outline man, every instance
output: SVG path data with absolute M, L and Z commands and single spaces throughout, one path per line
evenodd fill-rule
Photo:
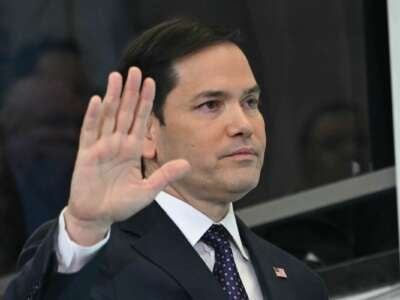
M 97 95 L 91 98 L 82 126 L 79 149 L 71 185 L 70 199 L 57 224 L 51 224 L 39 231 L 27 244 L 21 256 L 22 270 L 6 292 L 6 299 L 300 299 L 327 299 L 326 292 L 320 278 L 289 255 L 257 237 L 234 216 L 232 205 L 258 184 L 266 143 L 264 121 L 259 109 L 260 91 L 246 58 L 238 45 L 235 35 L 191 21 L 179 19 L 163 23 L 143 33 L 128 49 L 119 69 L 126 79 L 124 89 L 122 76 L 115 72 L 110 74 L 106 94 L 102 101 Z

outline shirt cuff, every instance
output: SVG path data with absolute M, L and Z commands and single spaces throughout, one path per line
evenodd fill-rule
M 71 240 L 66 229 L 64 216 L 65 208 L 64 208 L 59 217 L 58 222 L 58 233 L 55 245 L 55 250 L 58 263 L 57 271 L 60 273 L 74 273 L 80 271 L 97 253 L 108 241 L 110 237 L 110 230 L 107 234 L 104 239 L 94 245 L 88 247 L 80 245 Z

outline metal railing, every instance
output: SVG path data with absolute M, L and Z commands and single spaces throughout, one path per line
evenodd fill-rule
M 393 166 L 388 168 L 340 181 L 313 189 L 304 191 L 238 210 L 237 213 L 245 222 L 248 226 L 253 227 L 269 223 L 305 213 L 346 202 L 395 187 L 395 170 Z

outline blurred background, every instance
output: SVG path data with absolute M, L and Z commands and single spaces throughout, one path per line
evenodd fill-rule
M 269 143 L 260 186 L 237 204 L 237 212 L 258 234 L 291 253 L 314 269 L 324 278 L 332 298 L 355 299 L 371 299 L 380 293 L 391 296 L 400 281 L 392 108 L 387 2 L 370 0 L 305 0 L 301 1 L 281 0 L 248 1 L 244 0 L 147 1 L 66 0 L 0 1 L 0 295 L 16 270 L 15 264 L 20 250 L 29 235 L 41 224 L 56 217 L 66 204 L 82 118 L 90 96 L 96 93 L 104 94 L 106 75 L 115 68 L 126 44 L 147 28 L 168 18 L 187 15 L 205 22 L 240 29 L 245 39 L 245 50 L 262 91 L 262 110 L 266 120 Z

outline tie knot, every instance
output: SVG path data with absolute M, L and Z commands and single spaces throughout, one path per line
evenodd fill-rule
M 215 249 L 220 248 L 229 247 L 229 234 L 223 225 L 218 225 L 214 224 L 205 232 L 201 239 L 204 242 Z

